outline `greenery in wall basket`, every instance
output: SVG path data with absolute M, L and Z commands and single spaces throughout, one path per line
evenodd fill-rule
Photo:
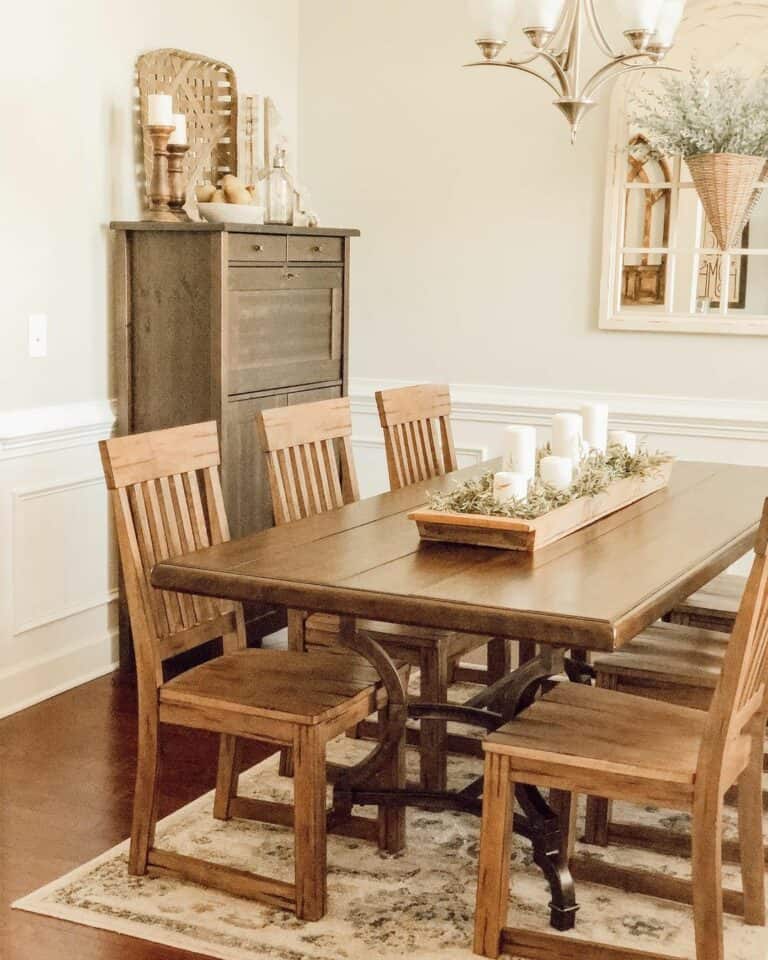
M 494 474 L 490 472 L 460 483 L 446 493 L 430 493 L 427 503 L 431 509 L 446 512 L 505 517 L 533 520 L 582 497 L 592 497 L 604 492 L 612 482 L 632 477 L 641 478 L 655 475 L 661 466 L 673 458 L 667 454 L 659 452 L 652 454 L 642 447 L 633 456 L 621 445 L 610 445 L 607 454 L 594 451 L 584 458 L 573 484 L 565 490 L 558 490 L 544 483 L 537 477 L 531 486 L 526 500 L 512 500 L 502 503 L 493 496 Z M 548 446 L 539 451 L 539 457 L 551 455 Z
M 735 248 L 760 196 L 756 183 L 764 178 L 768 153 L 768 70 L 753 80 L 731 68 L 707 73 L 694 61 L 687 76 L 666 77 L 662 82 L 660 91 L 648 91 L 636 97 L 633 121 L 643 132 L 653 152 L 665 156 L 679 156 L 685 159 L 709 222 L 721 250 Z
M 687 76 L 671 75 L 662 79 L 660 90 L 646 91 L 635 96 L 632 120 L 644 133 L 654 151 L 661 156 L 681 156 L 686 159 L 703 154 L 733 154 L 745 156 L 768 157 L 768 69 L 753 79 L 733 69 L 706 72 L 694 61 Z

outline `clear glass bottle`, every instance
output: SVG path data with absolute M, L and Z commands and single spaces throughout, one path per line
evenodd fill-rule
M 294 191 L 286 169 L 286 150 L 284 146 L 277 146 L 275 153 L 272 170 L 269 177 L 267 195 L 267 223 L 292 225 L 293 221 Z

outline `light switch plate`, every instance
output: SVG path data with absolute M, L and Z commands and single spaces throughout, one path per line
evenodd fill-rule
M 33 358 L 42 358 L 47 356 L 47 315 L 41 313 L 30 315 L 28 325 L 29 347 L 29 355 Z

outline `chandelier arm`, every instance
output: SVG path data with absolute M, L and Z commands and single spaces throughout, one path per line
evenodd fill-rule
M 561 90 L 558 92 L 554 86 L 553 87 L 561 96 L 568 96 L 571 92 L 571 79 L 566 70 L 561 63 L 557 56 L 546 50 L 540 50 L 539 54 L 552 68 L 556 75 L 561 85 Z
M 526 66 L 511 62 L 481 60 L 464 64 L 465 67 L 497 67 L 514 69 L 531 75 L 542 81 L 549 86 L 558 97 L 562 96 L 564 91 L 558 88 L 551 80 L 534 70 Z
M 596 92 L 606 83 L 619 76 L 640 70 L 654 69 L 680 72 L 678 68 L 653 63 L 627 64 L 626 61 L 633 59 L 638 55 L 626 55 L 598 70 L 588 82 L 585 87 L 582 96 L 591 99 Z
M 556 55 L 552 49 L 548 49 L 548 52 L 552 53 L 561 60 L 565 59 L 571 45 L 571 41 L 574 27 L 579 14 L 579 2 L 565 2 L 558 22 L 549 45 L 554 46 L 559 37 L 562 41 L 562 46 Z
M 580 73 L 582 30 L 582 12 L 583 0 L 572 0 L 572 14 L 569 21 L 566 45 L 562 55 L 564 68 L 569 78 L 568 95 L 572 96 L 574 92 L 574 87 L 578 85 L 578 78 Z
M 542 55 L 542 51 L 536 49 L 531 55 L 520 60 L 511 60 L 502 61 L 502 65 L 515 66 L 524 66 L 534 61 Z
M 594 6 L 594 0 L 585 0 L 585 5 L 587 20 L 597 44 L 603 53 L 613 59 L 618 59 L 621 55 L 613 50 L 605 34 Z

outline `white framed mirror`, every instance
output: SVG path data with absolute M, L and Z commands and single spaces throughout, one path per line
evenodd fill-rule
M 663 74 L 657 71 L 637 71 L 620 80 L 612 94 L 605 199 L 600 318 L 601 329 L 756 335 L 768 335 L 768 186 L 762 185 L 762 196 L 736 247 L 724 252 L 718 250 L 684 161 L 677 158 L 659 160 L 650 156 L 642 130 L 634 129 L 628 121 L 632 98 L 638 91 L 658 84 Z M 689 0 L 685 19 L 667 64 L 687 71 L 694 54 L 704 68 L 733 67 L 756 77 L 768 60 L 768 2 Z

